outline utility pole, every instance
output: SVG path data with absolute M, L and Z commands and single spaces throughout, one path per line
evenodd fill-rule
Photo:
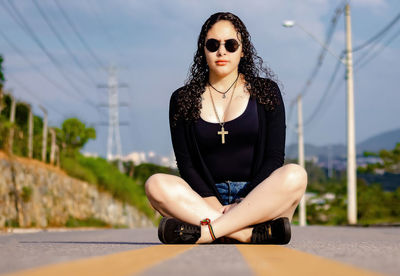
M 47 129 L 48 119 L 48 115 L 47 111 L 43 106 L 39 105 L 39 107 L 43 112 L 44 113 L 43 126 L 42 144 L 42 161 L 45 162 L 46 162 L 47 143 Z
M 60 167 L 60 148 L 57 144 L 56 146 L 56 166 L 59 167 Z
M 329 145 L 327 151 L 328 149 L 327 160 L 328 177 L 328 178 L 332 178 L 333 174 L 333 170 L 332 157 L 332 145 Z
M 357 199 L 356 176 L 356 159 L 355 136 L 354 98 L 353 71 L 351 31 L 351 22 L 349 0 L 345 6 L 345 18 L 346 40 L 346 58 L 345 62 L 331 51 L 325 44 L 320 42 L 317 38 L 301 26 L 297 24 L 300 28 L 308 34 L 330 53 L 346 65 L 347 95 L 347 173 L 347 216 L 349 224 L 357 224 Z M 295 25 L 295 21 L 287 20 L 283 22 L 283 27 L 291 27 Z
M 347 191 L 347 202 L 348 220 L 349 224 L 357 224 L 357 209 L 356 164 L 355 134 L 354 98 L 353 72 L 352 49 L 352 43 L 350 6 L 347 2 L 345 9 L 346 41 L 346 68 L 347 90 L 347 115 L 348 119 L 347 124 Z
M 9 136 L 9 153 L 12 154 L 13 152 L 13 147 L 14 129 L 15 116 L 16 108 L 16 100 L 12 94 L 10 92 L 11 102 L 10 119 L 10 121 L 12 125 L 10 129 Z
M 32 106 L 30 105 L 28 105 L 29 110 L 28 121 L 28 158 L 32 158 L 33 154 L 33 119 Z
M 55 160 L 56 144 L 56 134 L 54 129 L 53 128 L 49 128 L 49 130 L 51 134 L 51 145 L 50 160 L 50 164 L 54 165 L 55 164 Z
M 302 96 L 300 93 L 297 98 L 298 112 L 298 159 L 299 165 L 305 168 L 304 151 L 304 146 L 303 125 L 302 104 Z M 304 193 L 300 202 L 299 209 L 299 222 L 300 226 L 306 226 L 306 200 L 305 195 Z
M 127 87 L 127 84 L 119 84 L 116 75 L 116 71 L 117 69 L 113 66 L 111 66 L 108 71 L 109 73 L 108 85 L 99 85 L 98 87 L 108 89 L 108 105 L 102 105 L 108 107 L 109 113 L 108 131 L 107 150 L 107 160 L 111 161 L 116 158 L 118 162 L 118 169 L 123 173 L 122 156 L 122 150 L 120 132 L 119 126 L 122 124 L 119 121 L 119 108 L 122 104 L 119 103 L 118 94 L 118 88 L 123 87 Z M 116 155 L 113 154 L 114 143 L 116 148 Z

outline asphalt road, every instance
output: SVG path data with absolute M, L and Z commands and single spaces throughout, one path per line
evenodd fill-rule
M 42 231 L 35 233 L 0 233 L 0 274 L 7 274 L 15 272 L 19 275 L 90 275 L 153 275 L 263 275 L 267 273 L 277 275 L 311 275 L 319 271 L 318 275 L 369 275 L 368 272 L 392 275 L 400 275 L 400 227 L 381 227 L 371 228 L 310 226 L 306 227 L 292 227 L 292 239 L 289 245 L 282 246 L 258 245 L 187 245 L 172 246 L 160 245 L 155 228 L 139 229 L 120 229 L 85 231 L 70 230 L 63 232 Z

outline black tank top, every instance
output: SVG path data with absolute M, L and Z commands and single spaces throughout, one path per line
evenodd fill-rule
M 238 117 L 224 124 L 225 131 L 229 132 L 225 137 L 225 144 L 221 143 L 221 135 L 216 133 L 222 129 L 219 123 L 212 123 L 205 121 L 200 117 L 195 124 L 195 132 L 197 141 L 203 158 L 214 180 L 218 183 L 226 180 L 237 181 L 249 181 L 251 176 L 251 169 L 253 160 L 254 148 L 258 134 L 258 130 L 259 126 L 256 100 L 250 97 L 245 111 Z

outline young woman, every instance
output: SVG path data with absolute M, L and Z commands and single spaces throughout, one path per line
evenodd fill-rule
M 205 243 L 231 241 L 247 243 L 286 244 L 290 239 L 290 220 L 307 186 L 307 175 L 303 168 L 294 164 L 283 165 L 284 161 L 285 133 L 285 112 L 280 90 L 274 81 L 270 70 L 263 66 L 263 61 L 257 54 L 250 40 L 250 36 L 243 22 L 234 13 L 215 13 L 203 24 L 198 40 L 198 47 L 186 85 L 178 89 L 172 94 L 170 102 L 170 127 L 172 141 L 178 167 L 181 177 L 161 173 L 153 175 L 145 182 L 146 193 L 152 206 L 164 216 L 157 232 L 162 243 Z

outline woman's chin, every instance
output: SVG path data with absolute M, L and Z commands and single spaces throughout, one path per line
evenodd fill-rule
M 223 78 L 235 72 L 236 71 L 232 68 L 217 68 L 213 70 L 212 69 L 211 73 L 219 78 Z

